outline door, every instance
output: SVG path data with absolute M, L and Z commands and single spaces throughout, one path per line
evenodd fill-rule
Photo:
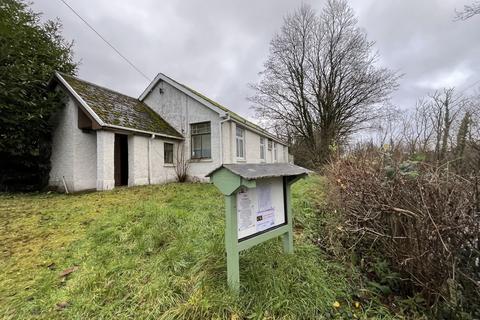
M 128 185 L 128 136 L 120 134 L 115 134 L 114 155 L 114 170 L 115 186 L 124 186 Z

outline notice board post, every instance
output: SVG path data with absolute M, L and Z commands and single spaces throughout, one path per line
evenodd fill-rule
M 291 186 L 294 182 L 308 174 L 308 170 L 292 164 L 225 164 L 208 174 L 212 182 L 225 195 L 225 244 L 227 256 L 227 280 L 230 287 L 233 291 L 238 292 L 240 287 L 239 252 L 245 250 L 270 239 L 282 236 L 284 253 L 293 253 L 293 218 L 291 204 Z

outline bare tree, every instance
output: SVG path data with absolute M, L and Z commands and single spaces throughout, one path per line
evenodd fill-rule
M 470 5 L 465 5 L 462 11 L 456 11 L 456 15 L 455 20 L 466 20 L 474 16 L 475 15 L 480 14 L 480 1 L 475 1 Z
M 309 160 L 309 165 L 314 166 L 322 164 L 331 154 L 331 146 L 340 144 L 365 123 L 377 116 L 377 111 L 382 102 L 386 101 L 392 91 L 396 89 L 398 76 L 388 69 L 376 67 L 377 55 L 373 50 L 374 43 L 367 40 L 366 33 L 359 28 L 353 11 L 344 0 L 328 0 L 323 10 L 318 14 L 309 6 L 303 5 L 292 14 L 286 16 L 281 31 L 271 40 L 269 57 L 265 63 L 260 82 L 251 86 L 256 90 L 256 94 L 250 98 L 259 117 L 285 128 L 297 145 L 302 146 L 300 150 Z
M 406 145 L 407 151 L 410 155 L 418 152 L 423 153 L 427 152 L 433 136 L 433 129 L 430 122 L 429 111 L 430 110 L 428 101 L 425 99 L 419 99 L 416 104 L 414 112 L 405 112 L 403 116 L 402 123 L 403 139 Z

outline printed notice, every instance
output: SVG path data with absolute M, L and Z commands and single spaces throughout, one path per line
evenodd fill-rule
M 257 188 L 258 208 L 258 212 L 267 210 L 272 209 L 271 192 L 271 188 L 270 184 L 265 184 L 267 185 L 258 186 Z
M 256 222 L 256 228 L 257 232 L 259 231 L 263 231 L 272 227 L 275 225 L 275 213 L 273 208 L 270 208 L 270 209 L 262 211 L 258 211 L 257 213 Z
M 242 189 L 237 195 L 237 205 L 238 231 L 242 231 L 250 228 L 255 227 L 255 216 L 252 202 L 249 195 L 248 189 Z

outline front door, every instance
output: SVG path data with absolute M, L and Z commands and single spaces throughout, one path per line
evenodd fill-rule
M 120 134 L 115 134 L 114 157 L 114 170 L 115 186 L 123 186 L 128 185 L 128 136 Z

